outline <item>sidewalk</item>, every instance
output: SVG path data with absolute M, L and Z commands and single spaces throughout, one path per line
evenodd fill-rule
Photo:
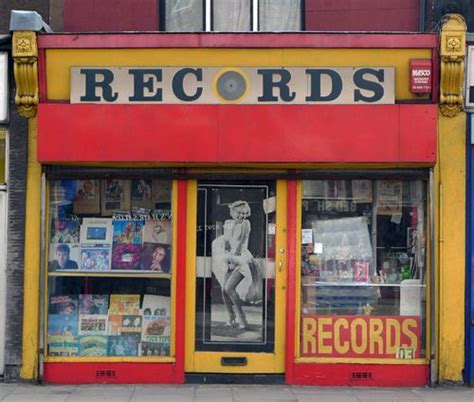
M 419 388 L 406 389 L 402 388 L 350 388 L 318 387 L 250 385 L 141 385 L 91 385 L 69 386 L 15 384 L 0 384 L 0 401 L 52 401 L 109 401 L 120 402 L 125 401 L 204 402 L 341 402 L 407 402 L 432 401 L 447 402 L 474 401 L 474 389 L 463 387 Z

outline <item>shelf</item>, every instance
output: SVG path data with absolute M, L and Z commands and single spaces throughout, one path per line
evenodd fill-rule
M 399 284 L 391 284 L 383 283 L 379 284 L 373 283 L 364 283 L 342 282 L 315 282 L 313 283 L 306 283 L 302 285 L 305 287 L 316 287 L 320 286 L 329 287 L 402 287 L 402 285 L 398 283 Z M 403 287 L 408 287 L 425 288 L 426 284 L 415 285 L 415 284 L 410 285 L 406 284 L 408 285 L 403 285 Z
M 134 271 L 124 270 L 102 271 L 69 271 L 59 271 L 49 272 L 48 275 L 50 277 L 120 277 L 143 278 L 152 278 L 171 279 L 172 274 L 166 273 L 157 273 L 149 271 Z

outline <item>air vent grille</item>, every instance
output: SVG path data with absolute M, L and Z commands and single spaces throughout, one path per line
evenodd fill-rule
M 116 378 L 116 374 L 115 370 L 97 370 L 96 373 L 96 378 L 103 379 L 112 378 Z
M 352 379 L 355 380 L 372 380 L 372 372 L 365 371 L 361 372 L 357 371 L 359 372 L 352 372 Z

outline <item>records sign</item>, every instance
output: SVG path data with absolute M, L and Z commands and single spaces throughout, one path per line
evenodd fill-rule
M 466 80 L 466 88 L 465 92 L 466 106 L 467 109 L 474 110 L 474 46 L 468 46 L 468 56 Z
M 394 104 L 395 69 L 391 67 L 226 67 L 194 67 L 72 67 L 71 72 L 71 103 L 138 104 L 321 104 Z

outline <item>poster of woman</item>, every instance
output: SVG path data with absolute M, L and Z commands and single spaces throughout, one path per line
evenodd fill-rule
M 197 296 L 202 301 L 197 318 L 197 332 L 202 333 L 203 350 L 217 350 L 227 344 L 237 344 L 241 347 L 256 347 L 268 343 L 268 326 L 273 317 L 268 307 L 272 304 L 268 298 L 271 292 L 268 284 L 267 265 L 270 256 L 268 247 L 271 242 L 269 231 L 270 219 L 274 219 L 274 211 L 267 213 L 264 208 L 265 201 L 271 196 L 267 185 L 248 187 L 220 186 L 200 186 L 198 193 L 197 260 L 198 269 Z

